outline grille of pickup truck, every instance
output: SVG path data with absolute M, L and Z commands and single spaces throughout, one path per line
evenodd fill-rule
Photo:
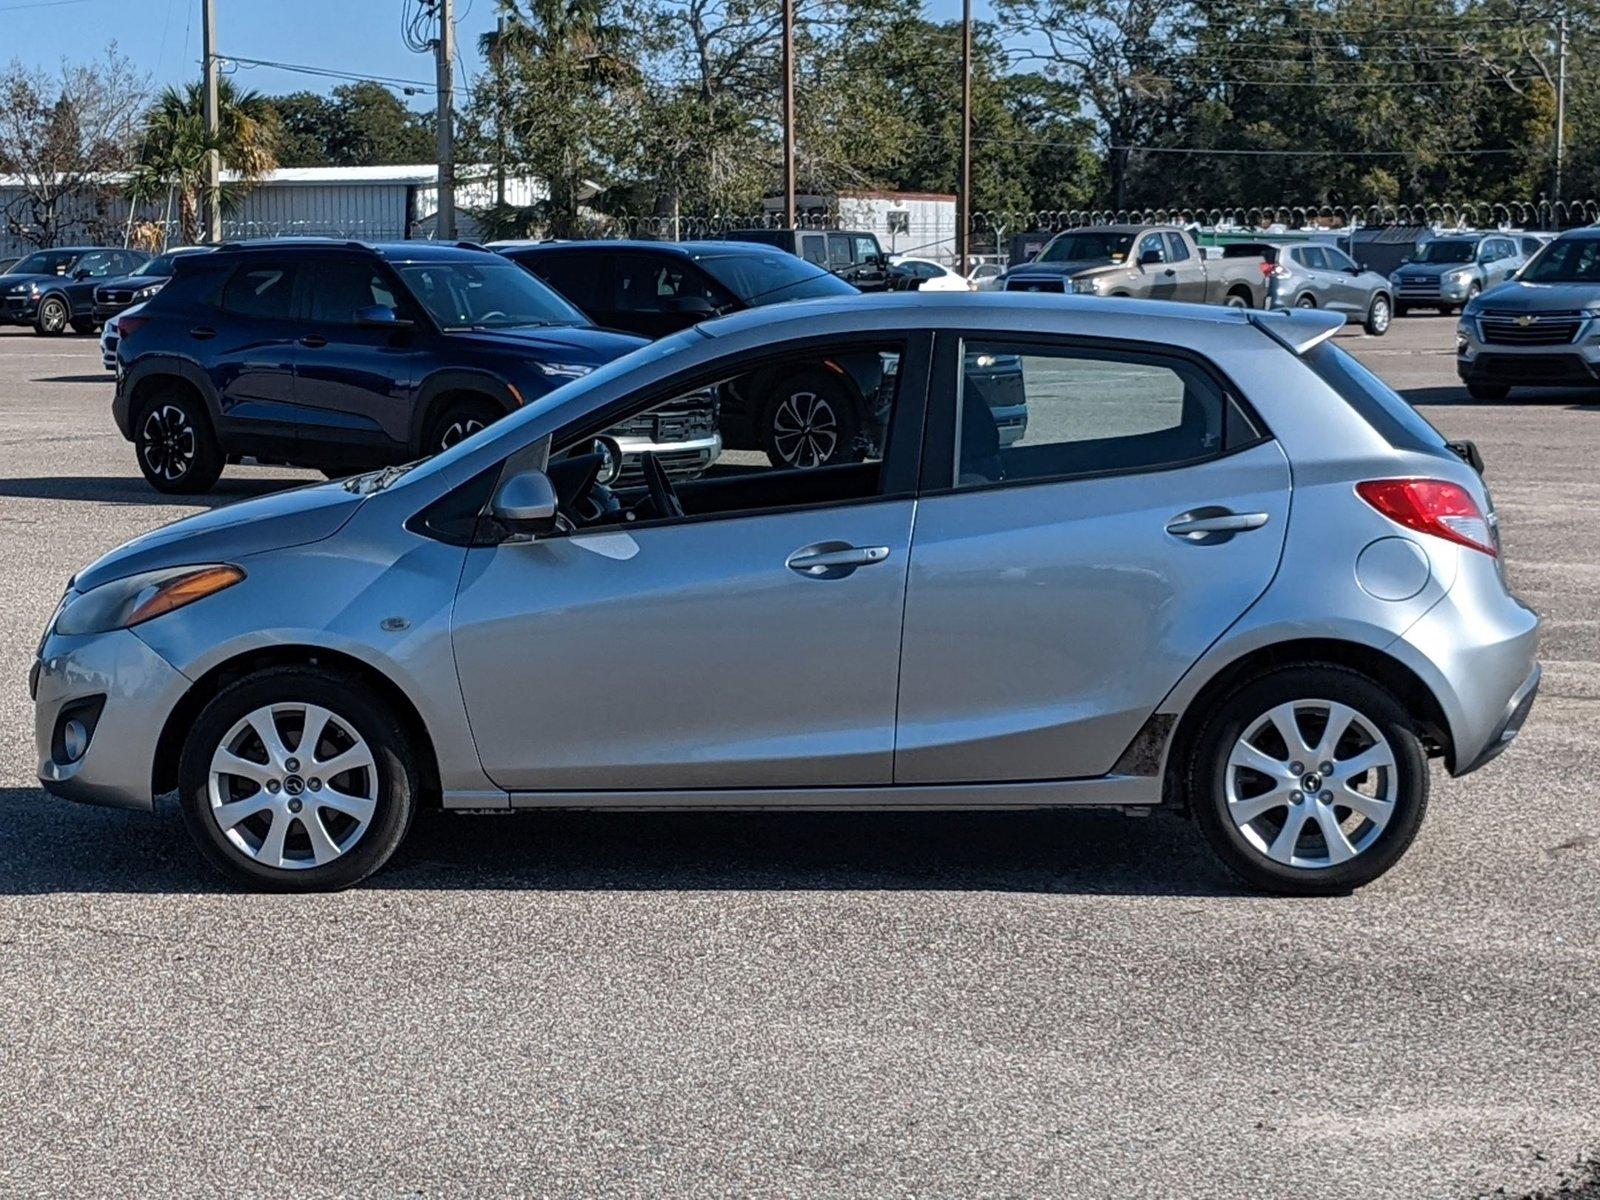
M 1017 292 L 1033 292 L 1062 293 L 1065 289 L 1065 280 L 1060 277 L 1021 277 L 1008 279 L 1006 283 L 1006 290 Z
M 1583 320 L 1582 314 L 1575 312 L 1560 312 L 1529 314 L 1486 312 L 1479 317 L 1484 342 L 1492 344 L 1523 346 L 1545 346 L 1570 344 L 1575 340 Z

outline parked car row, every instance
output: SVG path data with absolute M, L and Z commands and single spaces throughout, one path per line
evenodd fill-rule
M 69 247 L 38 251 L 19 260 L 0 277 L 0 324 L 32 325 L 37 333 L 56 336 L 70 329 L 79 333 L 92 333 L 101 323 L 95 312 L 95 291 L 102 283 L 130 276 L 152 258 L 148 253 L 139 250 L 101 247 Z

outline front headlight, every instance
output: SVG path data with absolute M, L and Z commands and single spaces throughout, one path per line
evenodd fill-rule
M 1072 294 L 1095 294 L 1098 280 L 1094 277 L 1075 278 L 1070 281 Z
M 164 281 L 144 286 L 133 292 L 131 298 L 131 303 L 138 303 L 152 298 L 163 286 Z
M 1581 310 L 1582 315 L 1588 318 L 1600 318 L 1600 305 L 1590 305 Z
M 1449 282 L 1458 285 L 1468 284 L 1472 278 L 1472 273 L 1467 270 L 1458 270 L 1450 273 L 1447 278 Z
M 128 628 L 183 607 L 232 586 L 246 578 L 243 570 L 227 563 L 176 567 L 147 572 L 106 583 L 65 602 L 55 621 L 54 632 L 64 636 L 75 636 Z
M 572 380 L 583 378 L 594 370 L 592 366 L 584 364 L 568 364 L 537 362 L 536 366 L 545 376 L 559 379 Z
M 1389 277 L 1389 281 L 1391 285 L 1397 288 L 1401 285 L 1403 277 L 1399 272 L 1393 272 Z

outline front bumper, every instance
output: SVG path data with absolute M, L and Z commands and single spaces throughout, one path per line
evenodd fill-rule
M 6 297 L 0 303 L 0 324 L 32 324 L 36 319 L 40 297 L 26 296 L 19 297 Z
M 52 635 L 45 640 L 32 676 L 35 706 L 35 734 L 39 783 L 52 794 L 68 799 L 109 806 L 148 810 L 153 807 L 152 783 L 156 745 L 167 718 L 191 683 L 130 630 L 118 630 L 68 639 Z M 73 761 L 66 761 L 59 727 L 65 718 L 87 711 L 95 715 L 85 751 Z
M 1462 319 L 1457 326 L 1457 372 L 1463 382 L 1521 386 L 1570 386 L 1590 388 L 1600 386 L 1600 322 L 1590 321 L 1575 341 L 1550 345 L 1512 345 L 1485 342 L 1475 319 Z
M 718 432 L 689 439 L 657 442 L 645 437 L 617 437 L 618 444 L 623 451 L 624 459 L 621 478 L 624 483 L 636 482 L 644 477 L 640 456 L 646 453 L 654 454 L 671 479 L 696 479 L 721 455 L 722 439 Z

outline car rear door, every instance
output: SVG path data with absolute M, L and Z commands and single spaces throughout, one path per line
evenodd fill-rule
M 1164 236 L 1167 253 L 1168 266 L 1176 273 L 1176 286 L 1173 298 L 1180 301 L 1196 303 L 1204 303 L 1213 298 L 1208 295 L 1208 270 L 1198 253 L 1193 252 L 1184 236 L 1176 232 L 1166 232 Z M 1217 267 L 1220 272 L 1222 264 L 1218 259 Z
M 1287 459 L 1222 380 L 1198 357 L 1149 344 L 1075 339 L 1016 340 L 977 335 L 941 337 L 930 394 L 928 439 L 907 590 L 895 767 L 896 784 L 1069 779 L 1106 775 L 1161 700 L 1200 656 L 1266 589 L 1279 564 L 1291 495 Z M 1023 374 L 1028 420 L 1025 437 L 1004 447 L 977 389 L 967 387 L 961 364 L 1015 354 Z
M 231 452 L 246 454 L 282 452 L 293 445 L 297 427 L 294 378 L 294 352 L 301 325 L 292 307 L 300 262 L 296 257 L 246 254 L 220 289 L 217 313 L 198 312 L 185 336 L 189 351 L 209 373 L 219 405 L 218 431 Z

